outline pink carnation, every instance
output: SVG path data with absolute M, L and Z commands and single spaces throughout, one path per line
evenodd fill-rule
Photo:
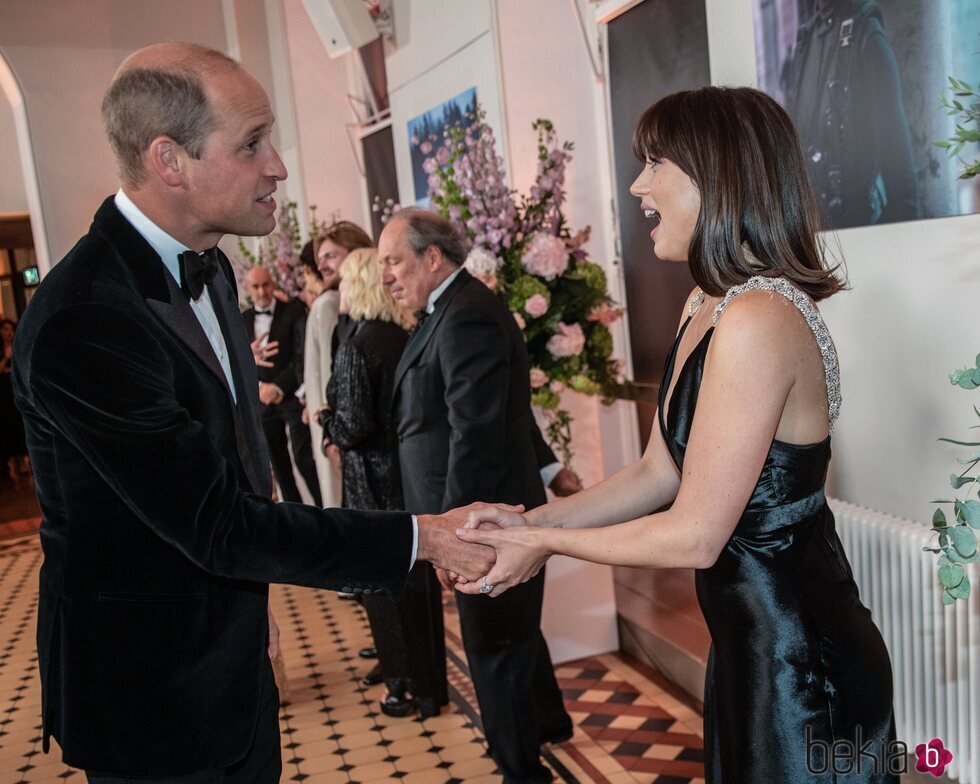
M 529 273 L 540 276 L 546 280 L 552 280 L 564 274 L 568 265 L 568 251 L 563 240 L 558 237 L 548 234 L 539 232 L 534 235 L 525 248 L 521 259 L 522 265 Z
M 624 312 L 622 308 L 614 308 L 608 303 L 602 303 L 595 307 L 588 313 L 587 318 L 590 321 L 598 322 L 604 325 L 608 325 L 616 321 L 622 316 Z
M 549 306 L 548 300 L 541 294 L 536 294 L 526 300 L 524 307 L 525 312 L 532 318 L 537 318 L 544 315 L 547 311 Z
M 548 377 L 546 373 L 539 368 L 533 366 L 530 371 L 530 384 L 532 388 L 536 389 L 545 385 L 548 381 Z
M 553 335 L 547 342 L 547 350 L 556 358 L 572 357 L 580 354 L 585 347 L 585 337 L 581 327 L 578 323 L 569 325 L 559 321 L 557 334 Z

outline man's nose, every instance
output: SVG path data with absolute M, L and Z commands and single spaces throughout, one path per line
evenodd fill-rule
M 274 146 L 270 145 L 271 153 L 265 171 L 266 175 L 272 177 L 277 180 L 285 180 L 289 174 L 278 152 Z

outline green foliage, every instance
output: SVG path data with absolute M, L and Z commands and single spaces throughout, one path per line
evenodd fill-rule
M 948 89 L 952 94 L 952 99 L 944 93 L 940 95 L 940 101 L 948 114 L 957 118 L 954 136 L 947 140 L 934 142 L 935 145 L 946 150 L 949 157 L 958 156 L 965 145 L 980 142 L 980 84 L 975 89 L 965 82 L 950 76 Z M 960 176 L 961 179 L 968 179 L 980 174 L 980 158 L 970 162 L 963 161 L 965 167 Z
M 955 490 L 966 489 L 966 498 L 942 499 L 933 502 L 947 506 L 952 505 L 952 522 L 941 506 L 937 506 L 932 516 L 932 528 L 937 537 L 938 546 L 923 548 L 927 551 L 938 554 L 939 580 L 943 588 L 943 602 L 948 605 L 970 596 L 970 583 L 962 564 L 980 562 L 976 530 L 980 528 L 980 500 L 968 496 L 980 493 L 980 474 L 977 469 L 980 464 L 980 450 L 975 450 L 967 458 L 958 458 L 958 462 L 965 470 L 950 475 L 950 485 Z M 972 390 L 980 386 L 980 354 L 975 359 L 975 367 L 955 370 L 949 374 L 950 383 L 963 389 Z M 958 446 L 973 447 L 980 446 L 980 442 L 956 440 L 942 437 L 940 441 Z M 974 412 L 980 421 L 980 409 L 974 406 Z

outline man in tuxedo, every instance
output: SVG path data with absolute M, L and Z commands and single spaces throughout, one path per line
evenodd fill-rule
M 467 256 L 464 244 L 447 221 L 430 212 L 410 209 L 395 214 L 378 240 L 383 280 L 399 303 L 415 312 L 421 322 L 407 345 L 396 372 L 393 404 L 398 416 L 399 452 L 406 506 L 411 511 L 434 513 L 480 499 L 536 507 L 546 500 L 532 433 L 537 429 L 530 408 L 529 362 L 523 337 L 507 307 L 486 286 L 460 267 Z M 547 646 L 539 628 L 545 576 L 541 574 L 497 599 L 456 593 L 463 639 L 490 750 L 508 784 L 551 781 L 551 774 L 540 762 L 540 743 L 570 738 L 572 726 L 555 679 Z
M 271 367 L 258 366 L 259 396 L 262 425 L 268 445 L 274 474 L 283 500 L 299 502 L 301 498 L 293 473 L 293 459 L 316 504 L 322 506 L 319 482 L 312 451 L 310 429 L 303 421 L 303 407 L 295 393 L 303 382 L 303 370 L 306 323 L 306 309 L 299 300 L 279 301 L 274 295 L 274 284 L 268 269 L 254 266 L 246 275 L 246 290 L 253 303 L 242 315 L 249 338 L 278 343 L 278 353 L 271 357 Z M 293 454 L 291 459 L 289 446 L 290 442 Z
M 398 594 L 415 557 L 478 576 L 493 560 L 454 537 L 466 514 L 414 517 L 405 513 L 367 513 L 272 502 L 268 456 L 258 412 L 258 381 L 229 263 L 214 247 L 223 234 L 262 235 L 275 227 L 273 192 L 287 173 L 271 141 L 272 112 L 262 87 L 238 64 L 217 51 L 170 42 L 142 49 L 123 62 L 104 99 L 103 116 L 121 174 L 121 189 L 102 204 L 88 233 L 44 279 L 24 316 L 16 343 L 13 381 L 17 403 L 24 416 L 43 518 L 40 535 L 45 558 L 40 577 L 37 642 L 42 684 L 43 748 L 55 736 L 66 763 L 85 770 L 91 782 L 278 783 L 281 770 L 277 696 L 267 650 L 274 642 L 267 623 L 269 581 L 349 591 Z

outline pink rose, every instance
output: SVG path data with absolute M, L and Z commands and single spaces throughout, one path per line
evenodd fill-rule
M 536 389 L 545 385 L 548 381 L 548 377 L 546 373 L 539 368 L 533 367 L 530 371 L 530 383 L 532 388 Z
M 548 234 L 539 232 L 534 235 L 524 249 L 521 260 L 522 266 L 530 273 L 541 277 L 547 280 L 552 280 L 563 275 L 568 266 L 568 251 L 564 242 L 561 238 Z
M 547 312 L 549 305 L 548 301 L 542 294 L 536 294 L 527 299 L 524 305 L 524 310 L 530 317 L 535 318 L 542 316 Z
M 549 339 L 546 346 L 547 350 L 556 358 L 570 357 L 579 355 L 585 347 L 585 337 L 581 327 L 578 323 L 569 325 L 559 321 L 558 332 Z

